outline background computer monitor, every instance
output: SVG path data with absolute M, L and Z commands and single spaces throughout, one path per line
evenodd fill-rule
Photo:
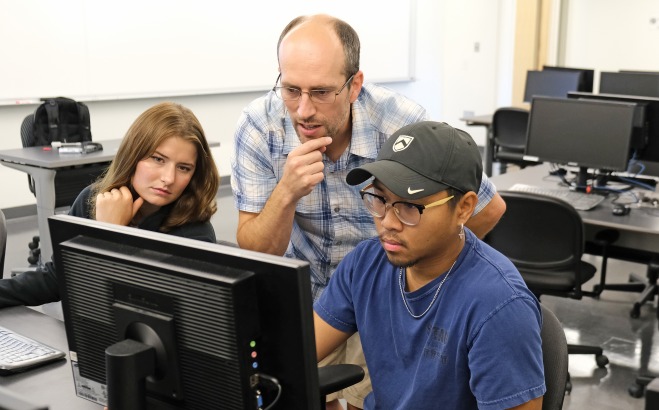
M 599 92 L 605 94 L 611 94 L 630 95 L 654 97 L 659 97 L 659 74 L 651 73 L 629 72 L 601 72 L 600 77 Z
M 588 168 L 605 171 L 626 171 L 629 157 L 636 105 L 631 103 L 583 100 L 562 98 L 536 97 L 532 102 L 527 133 L 527 142 L 525 157 L 532 160 L 577 166 L 580 170 L 576 184 L 578 188 L 587 184 Z
M 630 167 L 630 172 L 637 172 L 653 176 L 659 176 L 659 97 L 650 97 L 626 95 L 608 94 L 598 94 L 575 92 L 568 93 L 568 98 L 608 101 L 620 101 L 624 102 L 635 103 L 640 109 L 635 124 L 634 135 L 632 145 L 634 149 L 632 153 L 632 167 Z M 633 165 L 639 165 L 640 167 L 636 167 Z
M 594 74 L 595 69 L 584 69 L 580 68 L 566 67 L 552 66 L 544 65 L 543 68 L 544 71 L 560 71 L 577 72 L 581 73 L 581 77 L 576 91 L 585 92 L 593 92 Z
M 108 381 L 108 396 L 118 394 L 117 386 L 129 389 L 125 396 L 146 397 L 148 409 L 185 409 L 194 408 L 241 409 L 265 407 L 277 397 L 277 380 L 282 390 L 275 408 L 296 409 L 319 409 L 320 401 L 313 323 L 309 263 L 169 235 L 58 214 L 49 219 L 56 268 L 60 285 L 66 330 L 74 376 L 78 373 L 85 381 L 77 381 L 76 385 L 86 387 L 77 394 L 82 397 L 99 396 L 95 401 L 103 403 L 103 385 Z M 128 359 L 137 361 L 127 368 L 112 357 L 106 366 L 106 350 L 126 347 L 137 352 Z M 137 371 L 146 368 L 154 357 L 153 351 L 141 352 L 145 346 L 155 346 L 155 373 L 149 372 L 144 392 L 132 379 Z M 138 404 L 122 401 L 122 410 Z M 109 399 L 110 405 L 124 399 Z M 140 340 L 137 348 L 131 340 Z
M 633 73 L 652 74 L 659 74 L 659 71 L 640 70 L 618 70 L 618 72 L 625 73 Z
M 544 71 L 529 70 L 527 73 L 524 98 L 524 102 L 530 102 L 534 96 L 566 97 L 569 91 L 577 91 L 581 82 L 582 72 L 558 70 L 542 70 Z

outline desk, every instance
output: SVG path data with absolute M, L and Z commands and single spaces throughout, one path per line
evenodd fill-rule
M 488 177 L 492 176 L 493 149 L 493 145 L 492 141 L 493 137 L 492 132 L 492 126 L 493 114 L 486 114 L 488 115 L 468 116 L 459 119 L 465 122 L 469 126 L 486 126 L 486 137 L 484 157 L 484 171 Z
M 104 150 L 85 154 L 68 154 L 60 155 L 56 150 L 46 151 L 41 147 L 33 147 L 4 150 L 0 151 L 0 161 L 5 167 L 13 168 L 31 175 L 34 179 L 35 193 L 37 204 L 37 220 L 39 228 L 41 255 L 41 260 L 45 262 L 50 260 L 53 253 L 53 248 L 50 242 L 50 232 L 48 228 L 48 217 L 55 214 L 55 175 L 58 169 L 77 165 L 94 164 L 112 161 L 122 140 L 117 140 L 101 141 Z
M 9 308 L 0 309 L 0 325 L 58 349 L 67 352 L 67 359 L 53 363 L 21 373 L 9 376 L 0 376 L 0 385 L 9 389 L 13 392 L 39 404 L 45 404 L 49 406 L 49 410 L 101 410 L 102 406 L 76 396 L 71 367 L 68 357 L 68 346 L 64 323 L 27 307 L 20 306 Z
M 655 210 L 639 208 L 633 208 L 629 214 L 624 216 L 616 216 L 612 214 L 612 208 L 611 199 L 607 199 L 595 208 L 588 211 L 579 211 L 585 226 L 586 241 L 593 240 L 596 233 L 605 228 L 611 228 L 619 231 L 620 237 L 616 242 L 617 246 L 633 249 L 638 249 L 654 253 L 659 251 L 659 211 Z M 495 176 L 490 179 L 500 191 L 507 189 L 516 183 L 556 188 L 559 181 L 558 177 L 549 176 L 550 164 L 544 163 L 536 166 L 529 167 L 516 171 Z

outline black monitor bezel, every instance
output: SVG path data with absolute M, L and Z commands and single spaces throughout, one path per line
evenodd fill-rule
M 583 73 L 581 79 L 578 89 L 574 91 L 584 92 L 593 92 L 595 69 L 589 69 L 569 67 L 555 66 L 543 65 L 543 71 L 546 70 L 579 72 Z
M 659 73 L 631 71 L 601 71 L 599 81 L 599 94 L 605 94 L 659 98 Z M 647 87 L 635 87 L 628 88 L 627 82 L 640 81 L 647 81 L 649 80 L 653 82 L 654 90 Z M 631 89 L 639 90 L 639 88 L 644 90 L 639 93 L 630 93 Z M 605 81 L 610 82 L 605 84 L 604 90 L 602 86 Z M 610 84 L 612 80 L 614 83 Z M 615 85 L 615 87 L 610 86 Z
M 524 97 L 523 101 L 528 103 L 532 101 L 533 97 L 537 96 L 556 97 L 566 97 L 568 92 L 578 90 L 583 78 L 583 73 L 569 70 L 528 70 L 526 76 L 524 93 Z M 543 88 L 545 88 L 544 84 L 550 83 L 554 83 L 559 80 L 565 86 L 558 89 L 553 89 L 548 92 L 544 92 L 533 89 L 539 85 Z
M 659 97 L 599 93 L 599 94 L 580 92 L 570 92 L 567 98 L 613 101 L 619 101 L 637 103 L 641 105 L 648 105 L 651 109 L 645 113 L 645 121 L 649 123 L 647 126 L 647 143 L 636 154 L 635 160 L 639 162 L 643 165 L 644 169 L 642 173 L 653 176 L 659 176 Z

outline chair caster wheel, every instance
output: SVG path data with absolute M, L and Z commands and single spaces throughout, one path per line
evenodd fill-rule
M 635 305 L 630 312 L 630 317 L 635 318 L 639 318 L 640 316 L 640 307 Z
M 35 248 L 37 249 L 33 249 L 30 251 L 30 255 L 27 259 L 28 263 L 32 264 L 30 265 L 35 265 L 39 262 L 40 256 L 40 248 Z
M 38 236 L 33 236 L 32 241 L 28 243 L 28 247 L 31 249 L 35 249 L 39 247 L 40 237 Z
M 566 383 L 566 394 L 569 395 L 571 394 L 572 389 L 572 385 L 571 381 L 568 380 Z
M 644 394 L 644 386 L 639 385 L 638 383 L 634 383 L 628 387 L 628 391 L 629 395 L 635 398 L 641 398 Z
M 599 368 L 604 368 L 609 362 L 609 360 L 607 356 L 603 355 L 597 355 L 596 358 L 596 363 Z

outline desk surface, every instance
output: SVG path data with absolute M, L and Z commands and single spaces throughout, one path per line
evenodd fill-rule
M 587 211 L 579 211 L 584 223 L 604 227 L 608 227 L 626 231 L 633 231 L 659 235 L 659 209 L 633 208 L 629 214 L 624 216 L 617 216 L 612 214 L 612 194 L 608 198 L 594 209 Z M 550 168 L 549 164 L 545 163 L 535 166 L 527 167 L 521 170 L 498 175 L 491 178 L 498 190 L 506 190 L 516 183 L 556 188 L 561 180 L 557 177 L 549 175 Z
M 0 150 L 0 161 L 50 169 L 54 169 L 71 166 L 95 163 L 109 162 L 113 160 L 121 143 L 122 139 L 112 139 L 114 140 L 98 141 L 103 145 L 103 150 L 85 154 L 60 154 L 57 149 L 44 150 L 44 147 L 32 147 L 4 150 Z M 218 141 L 209 141 L 209 146 L 213 148 L 221 146 Z
M 20 306 L 11 308 L 0 309 L 0 325 L 63 351 L 67 352 L 67 359 L 29 370 L 25 372 L 9 376 L 0 376 L 0 384 L 13 392 L 26 398 L 33 402 L 49 405 L 49 410 L 100 410 L 101 406 L 76 396 L 71 367 L 68 357 L 68 346 L 65 329 L 63 322 L 29 308 Z
M 34 147 L 4 150 L 0 150 L 0 161 L 27 165 L 44 168 L 53 169 L 71 166 L 112 161 L 122 140 L 120 139 L 100 141 L 103 146 L 103 150 L 85 154 L 60 154 L 56 149 L 48 150 L 44 150 L 43 147 Z
M 613 206 L 611 202 L 613 198 L 611 194 L 606 200 L 592 210 L 586 211 L 578 211 L 584 223 L 586 231 L 586 240 L 591 240 L 597 232 L 605 228 L 617 229 L 621 236 L 616 243 L 621 246 L 655 253 L 659 247 L 659 208 L 633 208 L 629 214 L 624 216 L 617 216 L 612 214 Z M 507 189 L 517 183 L 554 188 L 558 187 L 559 178 L 549 175 L 550 168 L 549 164 L 545 163 L 535 166 L 527 167 L 523 169 L 491 177 L 491 180 L 499 191 Z
M 464 122 L 468 125 L 474 125 L 491 126 L 493 118 L 493 114 L 487 114 L 483 115 L 466 116 L 459 119 Z

